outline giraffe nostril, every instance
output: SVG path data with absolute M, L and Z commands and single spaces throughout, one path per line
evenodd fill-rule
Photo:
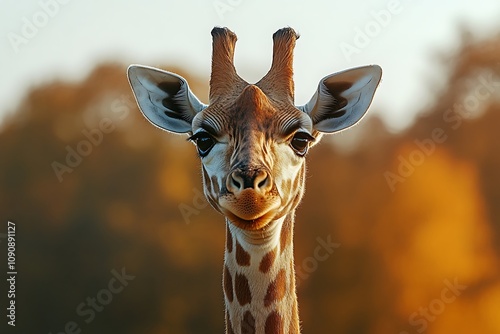
M 271 185 L 270 176 L 266 171 L 260 170 L 254 170 L 248 171 L 236 170 L 229 175 L 227 179 L 226 184 L 228 191 L 233 193 L 237 193 L 244 190 L 249 188 L 254 190 L 258 192 L 265 192 L 269 190 L 269 186 Z
M 244 180 L 241 175 L 242 174 L 238 171 L 234 171 L 227 177 L 226 186 L 229 192 L 234 193 L 236 193 L 244 189 Z
M 241 186 L 240 182 L 239 182 L 232 176 L 231 175 L 231 180 L 232 184 L 235 188 L 239 189 Z
M 263 188 L 266 184 L 268 180 L 268 177 L 266 177 L 266 178 L 258 183 L 258 188 Z
M 268 191 L 271 185 L 272 185 L 271 178 L 269 173 L 263 170 L 259 170 L 261 171 L 256 172 L 254 176 L 254 181 L 253 179 L 254 187 L 259 191 L 264 192 Z

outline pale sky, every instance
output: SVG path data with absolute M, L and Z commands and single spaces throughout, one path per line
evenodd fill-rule
M 405 0 L 342 1 L 256 0 L 128 0 L 2 0 L 0 7 L 0 53 L 2 61 L 0 122 L 7 113 L 14 111 L 29 88 L 59 79 L 75 81 L 83 79 L 99 62 L 137 63 L 151 66 L 170 65 L 195 71 L 208 81 L 210 72 L 211 44 L 210 30 L 215 26 L 227 26 L 238 35 L 235 60 L 238 72 L 247 81 L 256 82 L 269 70 L 272 53 L 272 34 L 281 27 L 290 26 L 300 33 L 301 37 L 297 42 L 294 63 L 296 94 L 296 105 L 308 102 L 322 76 L 348 68 L 377 63 L 384 69 L 383 78 L 370 112 L 379 114 L 392 129 L 402 129 L 410 124 L 417 113 L 430 103 L 433 92 L 445 76 L 440 70 L 435 54 L 453 51 L 460 39 L 458 26 L 462 25 L 471 28 L 473 33 L 491 35 L 500 31 L 500 0 L 461 1 L 453 0 L 429 1 Z

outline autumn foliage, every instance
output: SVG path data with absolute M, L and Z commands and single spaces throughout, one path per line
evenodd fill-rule
M 125 76 L 125 65 L 100 65 L 81 83 L 56 82 L 31 90 L 15 113 L 0 126 L 0 222 L 15 221 L 18 228 L 18 329 L 25 333 L 64 333 L 69 322 L 85 333 L 223 333 L 224 310 L 221 281 L 224 240 L 223 217 L 214 212 L 202 197 L 200 166 L 193 146 L 182 137 L 170 135 L 150 125 L 138 112 Z M 392 134 L 377 117 L 366 118 L 356 131 L 358 145 L 350 152 L 339 148 L 347 134 L 327 137 L 309 153 L 306 197 L 299 207 L 295 231 L 296 265 L 300 283 L 298 291 L 303 333 L 396 334 L 500 333 L 500 112 L 500 38 L 478 41 L 465 37 L 458 53 L 445 59 L 446 86 L 435 90 L 415 124 L 403 133 Z M 111 294 L 113 300 L 103 299 L 111 278 L 123 269 L 134 278 L 118 293 Z M 167 68 L 184 76 L 198 96 L 206 101 L 208 83 L 180 69 Z M 315 249 L 327 238 L 339 246 L 326 258 L 314 258 Z M 6 291 L 5 280 L 1 280 L 0 291 Z

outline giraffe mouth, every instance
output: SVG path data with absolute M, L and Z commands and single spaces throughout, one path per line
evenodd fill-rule
M 279 197 L 271 194 L 262 195 L 250 189 L 246 189 L 236 196 L 233 194 L 228 194 L 219 198 L 219 203 L 222 213 L 236 226 L 246 230 L 258 230 L 264 227 L 271 221 L 275 219 L 281 202 Z
M 226 216 L 232 224 L 242 229 L 252 231 L 256 231 L 261 229 L 268 225 L 272 221 L 275 219 L 274 214 L 270 215 L 266 214 L 258 218 L 249 220 L 243 219 L 234 214 L 230 212 L 225 212 Z

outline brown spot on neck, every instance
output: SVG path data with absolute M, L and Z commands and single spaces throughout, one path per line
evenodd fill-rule
M 235 277 L 235 283 L 234 288 L 238 301 L 241 306 L 251 303 L 252 299 L 252 297 L 250 289 L 248 280 L 244 275 L 240 274 L 237 273 Z
M 272 311 L 268 316 L 265 323 L 265 334 L 284 334 L 283 322 L 281 317 L 276 311 Z
M 241 333 L 244 334 L 255 334 L 256 331 L 255 326 L 255 320 L 250 311 L 246 311 L 243 317 L 241 324 Z
M 223 283 L 224 291 L 227 298 L 229 302 L 232 302 L 234 298 L 233 292 L 233 288 L 232 277 L 229 270 L 227 266 L 226 265 L 224 266 Z
M 232 324 L 228 313 L 228 311 L 226 308 L 226 333 L 229 334 L 235 334 L 233 330 Z
M 281 230 L 280 239 L 280 252 L 282 253 L 291 242 L 292 235 L 293 233 L 292 228 L 293 230 L 293 220 L 287 217 L 283 223 Z
M 281 269 L 278 273 L 274 281 L 271 282 L 268 287 L 264 300 L 264 305 L 267 307 L 271 305 L 272 303 L 277 302 L 283 299 L 287 292 L 287 287 L 286 280 L 287 276 L 285 270 Z
M 260 263 L 259 267 L 259 271 L 261 271 L 263 273 L 267 273 L 270 269 L 274 263 L 276 256 L 277 251 L 275 247 L 274 249 L 264 255 Z
M 251 258 L 249 253 L 245 251 L 238 241 L 237 239 L 236 241 L 236 260 L 238 265 L 243 266 L 249 266 L 250 264 L 250 258 Z

